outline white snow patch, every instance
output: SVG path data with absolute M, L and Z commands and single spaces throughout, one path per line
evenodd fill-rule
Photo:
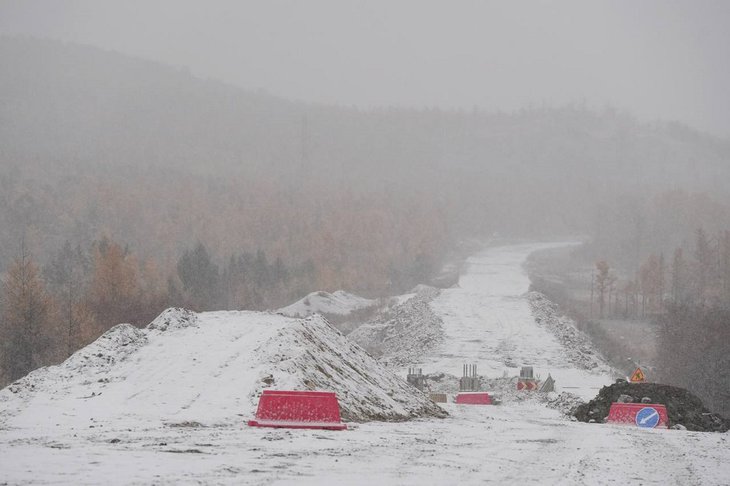
M 416 296 L 418 294 L 415 292 L 411 292 L 413 293 L 409 293 L 396 296 L 392 298 L 393 304 L 394 305 L 400 305 L 406 302 Z
M 277 310 L 276 312 L 292 317 L 305 317 L 317 313 L 339 315 L 346 315 L 351 313 L 356 310 L 362 309 L 376 305 L 377 301 L 365 298 L 340 290 L 330 293 L 322 291 L 311 293 L 298 301 L 290 305 Z

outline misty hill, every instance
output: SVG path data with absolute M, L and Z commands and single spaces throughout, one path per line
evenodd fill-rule
M 452 195 L 457 191 L 487 209 L 501 203 L 517 190 L 528 208 L 554 213 L 587 196 L 605 195 L 621 187 L 634 192 L 681 186 L 687 189 L 722 189 L 722 181 L 730 180 L 730 144 L 676 124 L 639 124 L 627 115 L 608 110 L 598 113 L 579 106 L 558 109 L 536 108 L 513 114 L 460 113 L 435 110 L 382 110 L 363 112 L 353 109 L 290 102 L 260 93 L 251 93 L 219 82 L 195 78 L 183 70 L 92 48 L 39 40 L 3 38 L 0 44 L 0 61 L 6 68 L 0 74 L 0 95 L 3 108 L 0 133 L 4 160 L 40 160 L 113 167 L 173 168 L 220 175 L 221 171 L 297 184 L 309 178 L 328 188 L 344 182 L 361 188 L 420 184 L 423 189 Z M 577 224 L 576 214 L 568 214 L 566 224 Z M 500 210 L 489 215 L 499 219 Z

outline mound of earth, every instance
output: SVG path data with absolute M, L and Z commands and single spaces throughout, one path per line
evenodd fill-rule
M 526 295 L 531 307 L 533 315 L 537 324 L 548 329 L 564 347 L 566 351 L 567 359 L 578 368 L 589 370 L 604 368 L 608 366 L 606 362 L 595 348 L 589 337 L 577 329 L 573 320 L 561 314 L 558 305 L 549 300 L 544 294 L 534 291 L 530 291 Z
M 432 287 L 418 286 L 415 295 L 402 302 L 395 305 L 355 330 L 347 336 L 379 359 L 383 363 L 392 367 L 401 367 L 419 361 L 425 353 L 440 343 L 443 338 L 442 320 L 431 308 L 429 303 L 439 294 L 439 290 Z
M 65 426 L 70 429 L 93 427 L 154 427 L 163 424 L 197 423 L 205 425 L 240 424 L 254 415 L 262 389 L 327 390 L 337 392 L 343 419 L 349 421 L 387 420 L 398 421 L 427 416 L 443 417 L 447 414 L 423 394 L 386 369 L 361 348 L 347 339 L 320 316 L 297 319 L 261 312 L 213 312 L 197 314 L 180 309 L 172 309 L 165 312 L 144 330 L 125 324 L 115 327 L 59 365 L 37 370 L 0 391 L 0 428 L 39 428 Z
M 377 301 L 368 299 L 340 290 L 330 293 L 322 291 L 311 293 L 298 301 L 288 306 L 281 308 L 276 312 L 292 317 L 305 317 L 316 313 L 332 315 L 347 315 L 357 310 L 375 306 Z
M 324 389 L 336 391 L 340 400 L 340 408 L 344 419 L 357 421 L 374 420 L 397 421 L 426 416 L 445 417 L 446 413 L 432 402 L 428 397 L 385 368 L 359 346 L 345 337 L 335 329 L 321 316 L 312 316 L 278 332 L 277 336 L 260 348 L 261 360 L 269 363 L 274 371 L 272 375 L 273 383 L 281 382 L 294 389 Z M 288 348 L 297 352 L 286 351 Z
M 685 389 L 673 386 L 649 383 L 629 383 L 623 380 L 619 380 L 614 384 L 602 388 L 595 399 L 578 407 L 573 415 L 580 421 L 587 422 L 592 420 L 596 422 L 603 422 L 607 416 L 612 402 L 629 401 L 636 403 L 641 403 L 642 399 L 647 397 L 651 403 L 662 404 L 666 406 L 671 426 L 680 425 L 691 431 L 702 431 L 725 432 L 730 428 L 730 423 L 720 415 L 711 412 L 704 407 L 700 399 Z

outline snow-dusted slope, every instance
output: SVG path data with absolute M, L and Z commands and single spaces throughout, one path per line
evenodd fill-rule
M 342 315 L 347 315 L 354 311 L 375 305 L 376 301 L 368 299 L 340 290 L 330 293 L 322 291 L 317 292 L 313 292 L 296 302 L 277 311 L 278 312 L 291 317 L 304 317 L 316 313 Z
M 89 346 L 79 351 L 61 365 L 38 370 L 0 392 L 0 426 L 27 428 L 81 427 L 127 423 L 132 427 L 149 427 L 167 423 L 197 422 L 205 425 L 238 423 L 254 414 L 260 391 L 266 387 L 282 389 L 320 389 L 338 392 L 344 420 L 402 420 L 422 415 L 439 415 L 443 412 L 419 392 L 385 369 L 360 348 L 349 341 L 319 316 L 300 320 L 267 313 L 247 312 L 216 312 L 197 314 L 173 308 L 162 314 L 144 331 L 125 324 L 117 326 Z
M 439 293 L 438 289 L 420 285 L 413 294 L 407 294 L 394 300 L 395 304 L 381 312 L 371 320 L 348 334 L 348 338 L 356 342 L 375 356 L 387 366 L 396 368 L 408 365 L 419 360 L 424 353 L 438 345 L 443 338 L 441 319 L 434 313 L 429 304 Z

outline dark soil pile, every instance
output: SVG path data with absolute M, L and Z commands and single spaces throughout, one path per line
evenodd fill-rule
M 603 422 L 608 415 L 611 403 L 618 402 L 621 395 L 630 396 L 633 403 L 641 403 L 643 397 L 648 397 L 651 403 L 666 405 L 671 426 L 679 424 L 692 431 L 725 432 L 730 428 L 730 422 L 721 416 L 711 412 L 704 407 L 701 400 L 685 389 L 673 386 L 648 383 L 642 383 L 632 384 L 620 379 L 614 384 L 602 388 L 596 398 L 585 404 L 579 406 L 573 415 L 580 421 L 587 422 L 592 420 L 599 423 Z

